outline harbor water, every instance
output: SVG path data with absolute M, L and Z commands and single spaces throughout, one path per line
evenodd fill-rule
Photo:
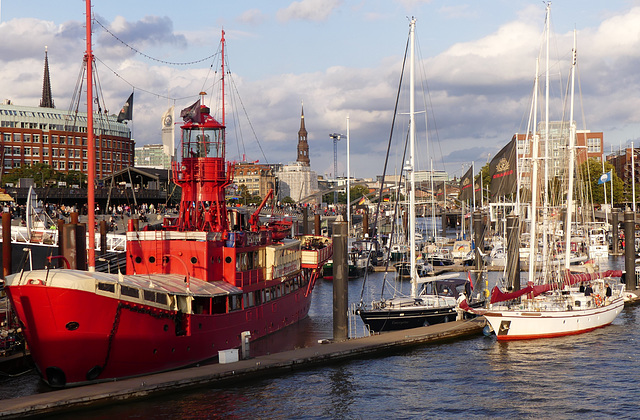
M 314 418 L 318 419 L 357 418 L 375 419 L 392 417 L 398 419 L 444 418 L 516 418 L 521 419 L 638 418 L 640 410 L 637 394 L 638 385 L 637 362 L 640 358 L 640 308 L 624 308 L 612 325 L 586 334 L 559 338 L 514 342 L 497 342 L 494 336 L 478 336 L 458 341 L 421 347 L 376 357 L 350 361 L 224 386 L 212 386 L 133 402 L 124 402 L 71 414 L 67 413 L 56 418 L 143 418 L 147 419 L 174 418 L 189 419 L 212 418 Z M 264 348 L 286 349 L 300 346 L 319 345 L 317 341 L 332 336 L 332 283 L 319 278 L 309 316 L 298 325 L 275 335 L 251 351 L 264 352 Z M 0 377 L 0 399 L 49 391 L 39 380 L 34 371 L 20 377 Z M 384 273 L 374 273 L 369 276 L 363 298 L 365 302 L 379 297 Z M 360 301 L 363 279 L 349 282 L 349 302 Z M 610 257 L 604 267 L 622 267 L 624 259 Z M 491 273 L 490 285 L 498 279 L 499 273 Z

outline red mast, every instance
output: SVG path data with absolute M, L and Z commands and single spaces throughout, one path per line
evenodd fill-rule
M 223 93 L 222 112 L 223 124 L 216 121 L 210 114 L 210 109 L 204 105 L 201 98 L 199 109 L 192 110 L 185 118 L 185 124 L 181 127 L 182 133 L 181 161 L 174 164 L 174 182 L 182 187 L 182 193 L 178 225 L 178 229 L 182 231 L 208 231 L 223 232 L 228 230 L 228 225 L 225 195 L 225 189 L 232 181 L 233 171 L 231 165 L 225 173 L 225 154 L 224 95 Z M 224 94 L 224 58 L 222 63 L 222 91 Z M 224 31 L 222 31 L 222 51 L 224 56 Z
M 95 271 L 95 196 L 94 192 L 95 170 L 95 143 L 93 125 L 93 104 L 92 81 L 92 62 L 93 62 L 91 33 L 92 29 L 91 22 L 91 4 L 90 0 L 86 0 L 86 53 L 85 57 L 87 69 L 87 139 L 88 161 L 87 191 L 88 193 L 88 252 L 87 259 L 88 271 Z

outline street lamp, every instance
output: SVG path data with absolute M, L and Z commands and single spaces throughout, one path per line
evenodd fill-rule
M 336 185 L 337 183 L 337 143 L 342 137 L 346 137 L 343 134 L 333 133 L 328 136 L 333 139 L 334 151 L 334 178 L 336 181 Z M 337 205 L 338 197 L 338 193 L 336 189 L 334 192 L 334 205 Z

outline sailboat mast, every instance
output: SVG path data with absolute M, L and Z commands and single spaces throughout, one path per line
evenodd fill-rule
M 86 52 L 85 56 L 87 75 L 87 133 L 88 161 L 87 187 L 88 211 L 88 252 L 87 259 L 88 271 L 95 271 L 95 194 L 94 190 L 95 176 L 95 142 L 93 124 L 93 103 L 92 80 L 92 67 L 93 60 L 91 31 L 92 33 L 91 16 L 91 4 L 90 0 L 86 0 Z
M 415 25 L 416 19 L 412 18 L 410 24 L 410 47 L 411 51 L 410 60 L 410 158 L 409 162 L 410 184 L 409 219 L 410 253 L 411 296 L 415 297 L 417 294 L 417 283 L 415 265 L 416 256 L 415 235 L 416 230 L 415 221 L 415 169 L 414 165 L 415 161 L 415 95 L 414 91 L 415 85 L 415 76 L 414 72 L 415 62 Z
M 573 206 L 574 171 L 575 162 L 574 151 L 575 145 L 576 127 L 574 121 L 574 99 L 575 77 L 575 70 L 577 59 L 577 52 L 576 31 L 574 28 L 574 41 L 572 59 L 571 84 L 570 123 L 569 154 L 568 190 L 567 195 L 567 220 L 565 228 L 565 269 L 569 270 L 570 261 L 571 229 Z
M 532 156 L 531 163 L 532 163 L 531 186 L 531 206 L 530 217 L 531 221 L 529 251 L 529 276 L 528 281 L 533 283 L 535 275 L 535 271 L 537 248 L 537 213 L 538 191 L 538 175 L 539 141 L 539 136 L 537 132 L 537 110 L 539 79 L 539 59 L 536 59 L 536 66 L 534 86 L 533 111 L 533 133 Z
M 549 65 L 550 11 L 550 3 L 547 3 L 546 10 L 546 68 L 545 85 L 545 138 L 544 183 L 543 230 L 543 275 L 546 275 L 546 268 L 548 256 L 548 217 L 549 195 L 549 124 L 549 91 L 550 87 L 549 78 Z

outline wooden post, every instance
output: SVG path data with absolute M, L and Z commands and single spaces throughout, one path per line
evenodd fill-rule
M 343 341 L 348 339 L 348 323 L 347 319 L 348 303 L 348 258 L 347 254 L 348 248 L 348 222 L 335 222 L 333 225 L 333 236 L 332 234 L 333 247 L 333 337 L 335 341 Z
M 3 263 L 3 278 L 5 278 L 12 273 L 12 253 L 11 230 L 11 214 L 7 212 L 2 212 L 2 235 L 3 255 L 2 259 Z
M 624 214 L 625 251 L 625 275 L 626 291 L 636 291 L 635 258 L 635 214 L 630 210 L 626 210 Z

